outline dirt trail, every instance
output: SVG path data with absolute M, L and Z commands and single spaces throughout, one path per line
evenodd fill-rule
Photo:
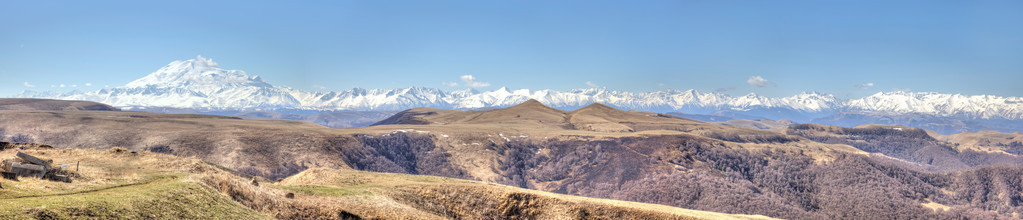
M 0 199 L 1 200 L 12 200 L 16 199 L 37 198 L 47 197 L 62 196 L 83 194 L 116 189 L 135 186 L 144 185 L 154 184 L 158 182 L 164 182 L 178 179 L 178 176 L 165 176 L 151 179 L 144 181 L 133 183 L 118 185 L 107 187 L 86 190 L 80 191 L 60 193 L 51 194 L 31 195 L 13 197 Z

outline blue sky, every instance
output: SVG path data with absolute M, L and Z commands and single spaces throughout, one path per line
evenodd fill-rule
M 0 96 L 14 95 L 24 90 L 90 90 L 119 86 L 152 72 L 170 62 L 202 56 L 212 58 L 224 68 L 245 70 L 275 84 L 310 90 L 338 90 L 352 88 L 394 88 L 416 86 L 464 90 L 463 75 L 472 75 L 482 91 L 500 87 L 563 90 L 596 86 L 636 92 L 668 89 L 722 91 L 735 96 L 752 92 L 777 98 L 811 90 L 855 98 L 894 89 L 1023 97 L 1023 1 L 629 1 L 346 1 L 309 1 L 304 3 L 203 1 L 37 1 L 13 0 L 0 3 Z M 459 82 L 459 87 L 446 87 L 444 83 Z

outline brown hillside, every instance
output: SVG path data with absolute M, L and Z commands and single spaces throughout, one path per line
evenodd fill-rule
M 437 118 L 438 119 L 460 124 L 481 124 L 511 126 L 520 126 L 525 128 L 544 129 L 567 129 L 572 127 L 566 122 L 566 115 L 564 111 L 546 106 L 539 102 L 532 99 L 520 104 L 506 108 L 484 111 L 479 111 L 465 112 L 458 114 L 450 114 L 449 116 Z
M 501 109 L 478 111 L 468 111 L 446 110 L 427 108 L 418 108 L 404 111 L 375 125 L 475 125 L 498 126 L 517 129 L 566 130 L 577 130 L 612 133 L 662 130 L 689 132 L 713 132 L 728 131 L 737 129 L 746 131 L 759 132 L 745 129 L 706 123 L 670 115 L 638 111 L 624 111 L 598 103 L 594 103 L 582 108 L 568 112 L 546 106 L 538 101 L 531 99 L 521 104 Z
M 786 132 L 791 135 L 801 136 L 818 142 L 850 145 L 866 152 L 883 154 L 883 155 L 918 164 L 922 167 L 934 171 L 950 171 L 968 169 L 982 166 L 999 165 L 1023 165 L 1023 157 L 1016 156 L 1023 151 L 1023 144 L 1017 142 L 1013 145 L 1013 134 L 1006 134 L 994 132 L 980 133 L 966 133 L 955 135 L 942 135 L 917 128 L 903 126 L 883 125 L 863 125 L 852 128 L 812 124 L 799 124 L 787 128 Z
M 283 121 L 247 120 L 231 117 L 204 115 L 187 115 L 116 111 L 0 111 L 0 131 L 8 136 L 23 135 L 31 141 L 50 144 L 57 148 L 85 148 L 106 149 L 114 147 L 122 147 L 137 151 L 152 151 L 183 156 L 193 156 L 252 174 L 275 178 L 281 178 L 312 166 L 318 166 L 338 168 L 347 166 L 337 152 L 349 137 L 338 137 L 323 133 L 331 130 L 321 126 L 305 122 Z
M 944 135 L 933 132 L 927 133 L 938 140 L 945 141 L 956 144 L 956 149 L 960 151 L 965 151 L 969 150 L 985 152 L 1010 154 L 1011 155 L 1023 155 L 1023 134 L 1018 132 L 1012 133 L 1004 133 L 993 131 L 982 131 L 978 132 L 967 132 L 949 135 Z
M 283 180 L 277 184 L 281 188 L 299 191 L 302 196 L 325 196 L 330 199 L 343 200 L 362 200 L 375 210 L 393 210 L 399 212 L 406 210 L 414 210 L 424 216 L 432 216 L 457 219 L 709 219 L 770 219 L 762 216 L 736 215 L 682 209 L 668 206 L 563 195 L 488 183 L 438 177 L 365 172 L 347 169 L 342 170 L 322 169 L 308 170 Z M 368 217 L 374 217 L 374 210 L 356 210 L 352 213 Z
M 613 108 L 607 106 L 599 103 L 594 103 L 585 107 L 569 112 L 569 121 L 575 129 L 603 132 L 635 132 L 633 128 L 619 122 L 637 119 L 627 112 Z
M 15 98 L 0 98 L 0 111 L 6 110 L 9 111 L 30 111 L 34 110 L 45 111 L 120 111 L 116 108 L 105 104 L 95 102 L 43 99 Z
M 422 125 L 433 123 L 438 123 L 432 119 L 440 115 L 446 115 L 460 111 L 455 110 L 439 109 L 422 107 L 420 108 L 415 108 L 399 112 L 385 119 L 371 125 L 408 124 Z
M 238 176 L 233 172 L 194 158 L 183 158 L 162 154 L 130 151 L 119 148 L 107 150 L 81 149 L 54 149 L 32 144 L 21 144 L 17 150 L 54 160 L 55 164 L 74 164 L 65 168 L 72 176 L 72 183 L 57 182 L 25 177 L 16 180 L 0 179 L 3 186 L 0 196 L 0 219 L 56 219 L 79 218 L 114 219 L 271 219 L 451 219 L 513 219 L 517 218 L 568 219 L 593 218 L 637 219 L 770 219 L 762 216 L 734 215 L 677 208 L 667 206 L 561 195 L 480 182 L 425 176 L 377 173 L 351 170 L 310 169 L 278 183 Z M 15 150 L 0 150 L 0 158 L 13 157 Z
M 254 121 L 229 118 L 128 112 L 74 111 L 0 111 L 0 126 L 8 137 L 23 136 L 61 148 L 106 148 L 117 145 L 133 150 L 198 157 L 245 173 L 277 180 L 309 168 L 326 168 L 453 177 L 571 195 L 652 203 L 690 209 L 728 213 L 756 214 L 782 218 L 805 219 L 951 218 L 955 217 L 988 219 L 1023 211 L 1022 207 L 1011 202 L 1013 198 L 961 196 L 959 189 L 986 192 L 980 189 L 948 185 L 948 174 L 919 171 L 905 164 L 968 168 L 974 165 L 987 163 L 1000 158 L 974 154 L 956 156 L 956 150 L 918 130 L 884 128 L 848 128 L 795 125 L 784 133 L 711 124 L 646 112 L 620 111 L 599 104 L 567 113 L 532 102 L 520 106 L 486 111 L 463 111 L 415 109 L 405 112 L 421 114 L 402 118 L 422 121 L 418 124 L 390 124 L 351 129 L 330 129 L 308 123 L 281 121 Z M 438 201 L 458 201 L 483 196 L 470 188 L 448 189 Z M 352 190 L 294 189 L 310 195 L 347 194 Z M 423 213 L 465 213 L 449 209 L 432 209 Z M 946 212 L 935 212 L 936 203 L 952 208 Z M 597 125 L 595 129 L 580 129 L 581 125 Z M 997 175 L 1009 176 L 1015 171 L 1009 170 Z M 879 157 L 881 149 L 893 149 Z M 627 127 L 633 131 L 601 128 L 617 128 Z M 999 191 L 1014 195 L 1015 189 Z M 492 202 L 502 204 L 506 200 L 486 200 Z M 366 212 L 359 216 L 376 216 Z

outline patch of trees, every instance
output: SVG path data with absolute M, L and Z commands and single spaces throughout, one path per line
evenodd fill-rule
M 34 141 L 34 139 L 30 136 L 26 134 L 22 134 L 20 133 L 14 134 L 9 138 L 7 138 L 7 133 L 6 129 L 2 128 L 0 128 L 0 141 L 4 141 L 5 140 L 16 143 L 30 143 Z
M 989 219 L 995 216 L 988 211 L 1007 215 L 1018 210 L 1017 199 L 1011 197 L 984 205 L 973 205 L 969 201 L 943 193 L 941 188 L 953 181 L 947 175 L 915 171 L 860 155 L 847 155 L 827 164 L 817 164 L 808 157 L 773 151 L 752 152 L 709 146 L 691 145 L 684 148 L 694 160 L 674 160 L 685 162 L 679 165 L 693 167 L 686 171 L 652 174 L 626 184 L 610 198 L 663 204 L 686 208 L 734 213 L 758 214 L 789 219 L 945 219 L 959 217 Z M 1008 186 L 1022 186 L 1017 180 L 1004 177 L 1014 175 L 1003 173 L 1002 195 L 1020 195 L 1016 188 Z M 952 206 L 950 210 L 937 212 L 920 205 L 925 201 L 932 201 Z M 958 182 L 974 178 L 953 178 Z M 974 185 L 982 189 L 990 186 Z
M 945 193 L 943 189 L 956 191 L 952 184 L 970 179 L 943 174 L 919 171 L 904 167 L 903 163 L 877 159 L 860 155 L 841 155 L 832 162 L 822 163 L 800 153 L 776 151 L 752 151 L 730 148 L 706 137 L 675 136 L 633 137 L 596 141 L 551 141 L 539 143 L 513 142 L 497 146 L 503 155 L 500 168 L 507 180 L 503 183 L 524 187 L 536 187 L 537 183 L 554 184 L 552 191 L 575 195 L 662 204 L 685 208 L 731 213 L 756 214 L 789 219 L 990 219 L 1003 218 L 1018 210 L 1020 199 L 1014 197 L 992 198 L 993 192 L 975 199 Z M 1023 195 L 1012 186 L 1023 186 L 1014 179 L 1003 177 L 986 185 L 976 184 L 978 193 L 989 187 L 1002 188 L 999 195 Z M 929 201 L 947 205 L 950 209 L 936 211 L 920 205 Z
M 29 143 L 33 142 L 34 139 L 30 136 L 26 134 L 16 134 L 12 136 L 11 136 L 10 140 L 11 142 L 20 143 Z
M 465 171 L 453 166 L 448 159 L 451 155 L 443 149 L 438 147 L 428 135 L 418 134 L 410 134 L 399 132 L 380 136 L 360 135 L 354 135 L 357 144 L 350 144 L 340 148 L 346 163 L 357 169 L 381 172 L 387 172 L 430 175 L 461 178 L 470 178 Z
M 1023 144 L 1019 141 L 1014 141 L 1007 144 L 1006 144 L 999 143 L 998 146 L 1004 147 L 1003 148 L 1005 152 L 1017 155 L 1023 155 Z
M 248 166 L 238 169 L 238 171 L 244 174 L 254 176 L 261 176 L 273 180 L 279 180 L 290 176 L 303 171 L 309 168 L 309 167 L 303 164 L 292 162 L 285 162 L 280 164 L 280 166 L 273 166 L 266 170 L 258 169 L 252 166 Z
M 967 150 L 960 152 L 953 148 L 953 144 L 937 140 L 929 136 L 923 129 L 905 128 L 895 129 L 887 127 L 851 128 L 803 124 L 790 127 L 787 134 L 800 136 L 817 142 L 833 144 L 846 144 L 867 152 L 876 153 L 925 165 L 931 171 L 945 171 L 960 170 L 979 166 L 1005 164 L 1023 164 L 1023 160 L 1012 156 Z
M 1015 166 L 996 166 L 992 167 L 987 167 L 949 174 L 943 187 L 955 192 L 953 198 L 957 201 L 972 207 L 976 207 L 987 210 L 992 210 L 1001 213 L 1023 213 L 1023 171 L 1023 167 Z
M 173 150 L 170 146 L 160 144 L 162 145 L 156 145 L 147 147 L 146 150 L 151 152 L 165 154 L 173 154 Z
M 501 145 L 492 144 L 502 156 L 498 162 L 500 173 L 504 178 L 498 183 L 526 188 L 531 188 L 531 180 L 537 178 L 533 173 L 540 162 L 546 161 L 548 158 L 535 154 L 539 150 L 539 146 L 533 143 L 520 141 L 509 141 L 507 144 Z
M 798 138 L 784 135 L 777 134 L 772 132 L 752 131 L 717 131 L 715 132 L 706 132 L 703 136 L 715 139 L 732 142 L 743 143 L 786 143 L 798 141 Z

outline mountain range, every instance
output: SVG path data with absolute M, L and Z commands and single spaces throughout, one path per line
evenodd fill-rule
M 138 110 L 171 108 L 204 111 L 248 111 L 252 110 L 320 112 L 362 110 L 400 110 L 422 107 L 450 109 L 485 109 L 511 106 L 533 98 L 550 107 L 568 110 L 579 108 L 592 103 L 602 103 L 616 108 L 657 112 L 674 112 L 699 115 L 734 116 L 723 118 L 768 119 L 789 119 L 799 122 L 811 122 L 826 123 L 827 120 L 817 120 L 851 112 L 867 113 L 871 115 L 916 115 L 954 120 L 959 124 L 975 124 L 979 121 L 1008 121 L 1023 120 L 1023 98 L 986 95 L 947 94 L 930 92 L 881 92 L 859 99 L 844 99 L 818 92 L 807 92 L 787 97 L 766 97 L 753 93 L 743 96 L 735 97 L 720 93 L 670 89 L 650 92 L 633 92 L 609 90 L 605 88 L 574 89 L 569 91 L 520 89 L 514 90 L 502 87 L 492 91 L 477 91 L 472 89 L 449 91 L 433 88 L 414 87 L 393 89 L 354 89 L 326 92 L 311 92 L 269 83 L 258 76 L 239 70 L 225 70 L 210 59 L 199 56 L 194 59 L 173 62 L 150 74 L 122 86 L 94 91 L 74 91 L 65 93 L 25 91 L 17 96 L 23 98 L 45 98 L 96 101 L 128 110 Z M 1020 131 L 1019 122 L 1007 126 L 979 126 L 985 128 L 1003 131 Z M 971 131 L 976 129 L 954 126 L 943 133 Z

